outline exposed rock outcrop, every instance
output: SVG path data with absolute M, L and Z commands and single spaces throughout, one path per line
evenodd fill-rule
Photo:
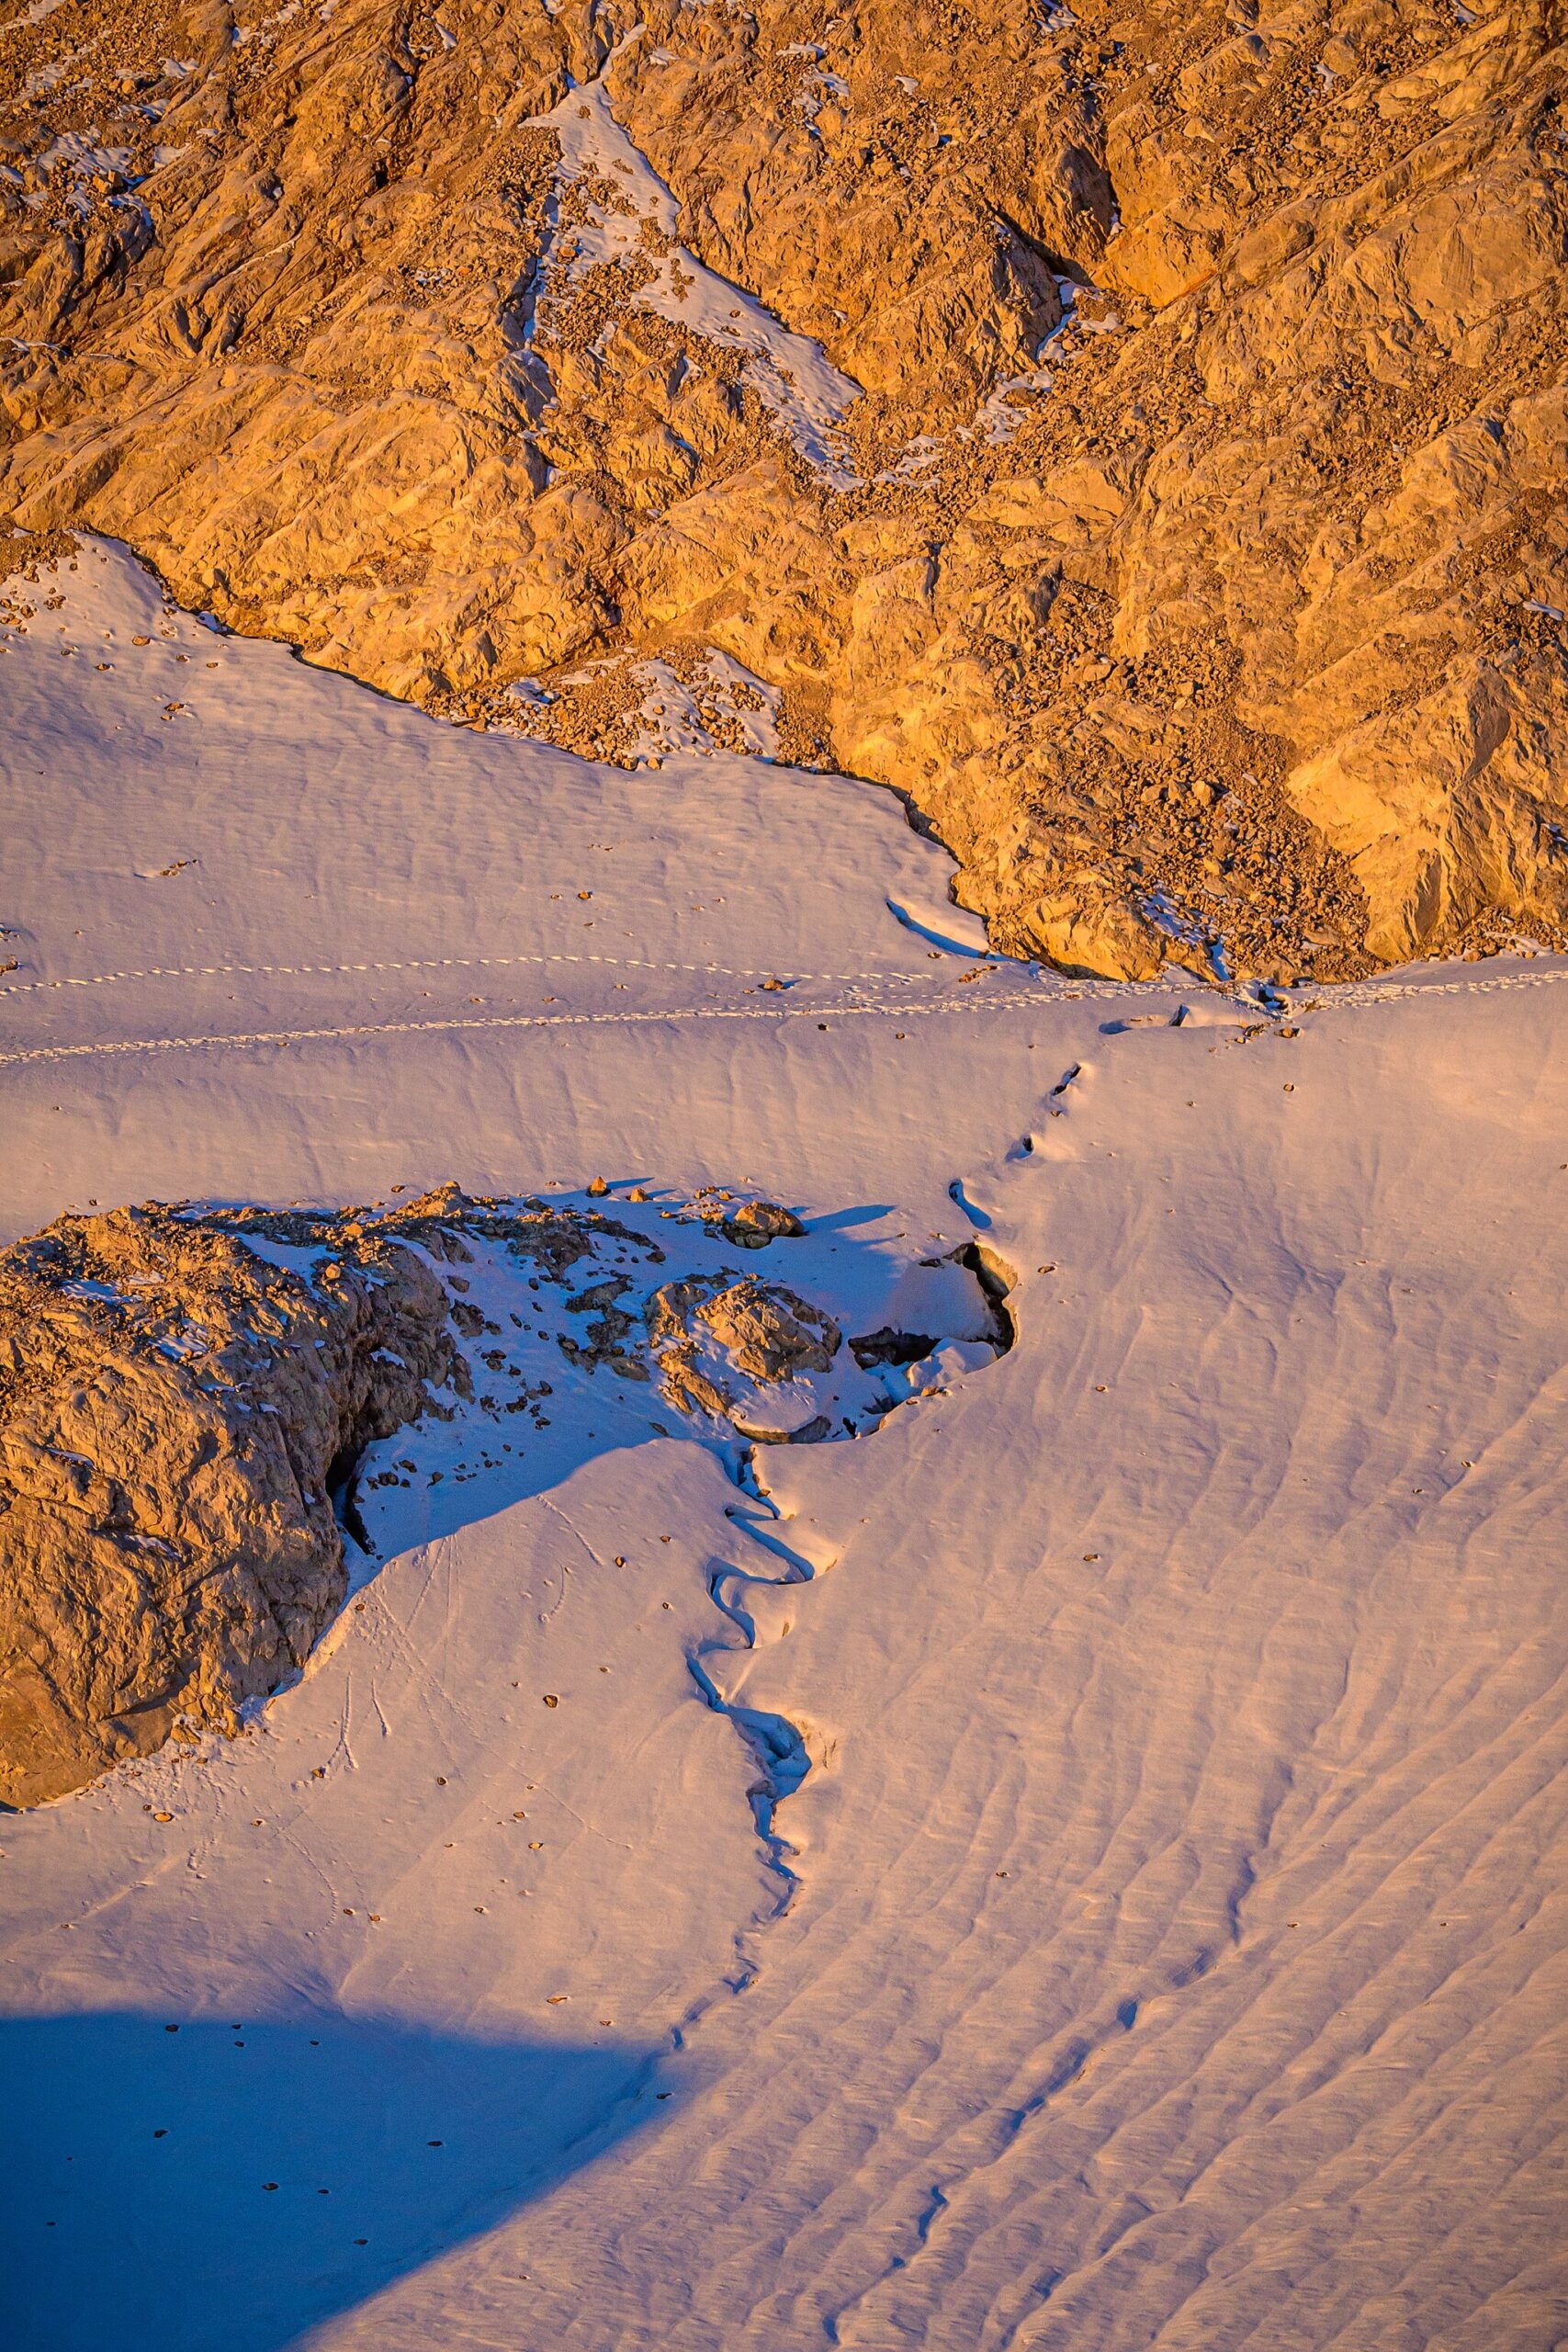
M 442 711 L 637 759 L 653 659 L 720 743 L 752 743 L 761 713 L 783 757 L 835 763 L 899 787 L 952 848 L 995 943 L 1080 969 L 1146 976 L 1172 957 L 1199 968 L 1336 977 L 1417 952 L 1568 935 L 1568 396 L 1562 359 L 1568 214 L 1562 26 L 1549 0 L 1506 0 L 1479 16 L 1416 0 L 1085 1 L 1072 12 L 998 0 L 978 13 L 869 5 L 825 25 L 796 6 L 463 0 L 438 14 L 381 1 L 296 17 L 210 0 L 118 11 L 69 0 L 0 27 L 0 496 L 28 530 L 86 524 L 130 539 L 186 598 Z
M 824 1434 L 829 1424 L 808 1383 L 809 1375 L 830 1372 L 843 1337 L 829 1315 L 783 1286 L 746 1277 L 733 1283 L 716 1275 L 668 1283 L 654 1294 L 646 1309 L 649 1343 L 667 1396 L 683 1412 L 700 1411 L 733 1424 L 745 1437 L 765 1442 L 808 1440 Z
M 473 1242 L 483 1239 L 558 1285 L 599 1243 L 626 1238 L 612 1218 L 563 1207 L 476 1201 L 452 1184 L 389 1209 L 332 1213 L 242 1208 L 194 1213 L 155 1204 L 67 1217 L 0 1254 L 0 1803 L 28 1804 L 78 1787 L 119 1759 L 150 1752 L 173 1732 L 208 1724 L 232 1731 L 244 1701 L 272 1692 L 303 1663 L 347 1588 L 344 1542 L 335 1506 L 366 1447 L 431 1411 L 447 1419 L 473 1390 L 464 1340 L 479 1346 L 493 1328 L 463 1293 Z
M 444 1289 L 415 1253 L 377 1232 L 345 1236 L 298 1269 L 256 1256 L 227 1221 L 187 1217 L 152 1204 L 61 1221 L 0 1256 L 0 1800 L 27 1804 L 80 1785 L 116 1760 L 156 1747 L 177 1724 L 232 1726 L 241 1703 L 275 1689 L 300 1664 L 345 1592 L 344 1545 L 333 1506 L 333 1486 L 365 1444 L 417 1417 L 455 1366 Z
M 645 1408 L 668 1402 L 703 1436 L 803 1443 L 874 1430 L 888 1410 L 974 1360 L 973 1337 L 939 1363 L 943 1334 L 987 1329 L 988 1317 L 964 1254 L 908 1268 L 893 1295 L 911 1301 L 932 1338 L 887 1333 L 848 1344 L 831 1312 L 783 1284 L 724 1266 L 668 1279 L 671 1249 L 691 1267 L 738 1238 L 800 1236 L 800 1220 L 776 1204 L 709 1187 L 682 1207 L 650 1208 L 639 1223 L 570 1201 L 474 1199 L 449 1183 L 415 1199 L 340 1210 L 144 1206 L 69 1216 L 0 1253 L 0 1804 L 30 1805 L 81 1787 L 115 1764 L 209 1728 L 235 1732 L 245 1702 L 270 1695 L 299 1670 L 347 1591 L 344 1529 L 373 1559 L 388 1488 L 458 1487 L 507 1456 L 517 1474 L 558 1412 L 562 1360 L 579 1379 L 565 1459 L 617 1398 L 645 1433 L 671 1434 Z

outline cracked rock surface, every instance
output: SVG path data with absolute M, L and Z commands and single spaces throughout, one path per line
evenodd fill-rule
M 787 1396 L 798 1396 L 808 1374 L 829 1373 L 843 1336 L 830 1316 L 782 1285 L 768 1285 L 750 1276 L 728 1283 L 721 1277 L 701 1277 L 665 1284 L 649 1302 L 647 1316 L 649 1341 L 667 1395 L 683 1413 L 698 1409 L 729 1421 L 752 1439 L 820 1437 L 829 1426 L 809 1389 L 805 1391 L 807 1418 L 790 1426 Z

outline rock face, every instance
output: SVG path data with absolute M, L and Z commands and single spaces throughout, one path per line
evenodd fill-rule
M 897 786 L 949 844 L 996 944 L 1086 970 L 1146 976 L 1170 958 L 1201 969 L 1335 977 L 1418 952 L 1568 935 L 1568 419 L 1562 28 L 1545 0 L 1461 11 L 1411 0 L 1249 0 L 913 9 L 877 0 L 825 23 L 795 6 L 479 0 L 277 15 L 255 0 L 152 0 L 130 13 L 73 0 L 0 27 L 0 507 L 33 532 L 85 524 L 129 539 L 187 600 L 439 710 L 636 760 L 661 706 L 718 742 L 850 769 Z
M 332 1488 L 364 1445 L 418 1416 L 455 1365 L 444 1291 L 426 1265 L 393 1238 L 337 1233 L 335 1252 L 298 1250 L 304 1271 L 267 1262 L 238 1238 L 235 1219 L 188 1218 L 152 1205 L 67 1218 L 0 1255 L 0 1801 L 26 1805 L 79 1786 L 115 1761 L 155 1748 L 178 1724 L 232 1727 L 242 1702 L 274 1690 L 300 1664 L 344 1595 L 346 1571 Z

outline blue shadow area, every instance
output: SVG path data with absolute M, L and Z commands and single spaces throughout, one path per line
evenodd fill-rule
M 327 2015 L 280 2023 L 101 2013 L 0 2019 L 0 2107 L 6 2154 L 0 2227 L 6 2344 L 35 2352 L 278 2352 L 310 2327 L 496 2223 L 656 2115 L 658 2052 L 620 2044 L 486 2042 Z

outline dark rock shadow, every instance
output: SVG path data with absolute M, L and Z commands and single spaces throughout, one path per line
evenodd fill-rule
M 852 1205 L 829 1212 L 812 1213 L 808 1231 L 817 1236 L 850 1231 L 885 1217 L 893 1213 L 895 1204 L 873 1202 Z
M 303 2332 L 498 2222 L 657 2115 L 659 2052 L 607 2038 L 603 2045 L 482 2041 L 308 2011 L 281 2022 L 165 2017 L 90 2012 L 0 2020 L 0 2098 L 7 2154 L 0 2235 L 9 2345 L 28 2352 L 280 2352 Z

